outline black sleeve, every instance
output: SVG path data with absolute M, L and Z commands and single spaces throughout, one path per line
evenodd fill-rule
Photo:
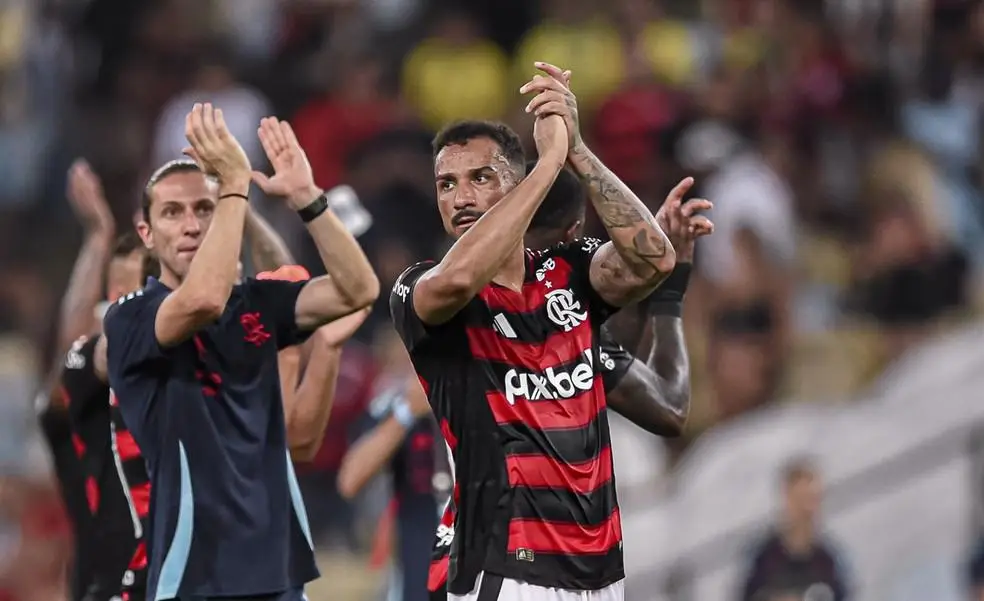
M 302 330 L 297 326 L 296 313 L 297 298 L 309 280 L 294 282 L 279 280 L 260 280 L 249 278 L 242 285 L 249 304 L 261 314 L 257 318 L 275 334 L 277 350 L 303 343 L 311 334 L 312 330 Z
M 583 238 L 557 246 L 553 251 L 555 255 L 569 263 L 571 268 L 570 281 L 570 286 L 573 292 L 580 298 L 587 299 L 589 314 L 593 323 L 600 325 L 620 309 L 605 301 L 592 286 L 590 280 L 590 269 L 593 257 L 602 246 L 602 241 L 595 238 Z
M 602 376 L 605 392 L 610 393 L 619 384 L 633 362 L 634 358 L 627 350 L 613 339 L 604 327 L 600 331 L 599 342 L 598 359 L 596 370 Z
M 104 333 L 107 343 L 107 368 L 110 387 L 122 396 L 127 389 L 126 380 L 128 376 L 136 374 L 144 365 L 168 357 L 169 350 L 162 347 L 156 337 L 155 322 L 157 312 L 166 295 L 147 296 L 142 289 L 123 297 L 110 307 L 104 320 Z
M 60 379 L 61 393 L 73 423 L 77 424 L 93 412 L 107 407 L 109 402 L 107 384 L 101 380 L 94 370 L 94 351 L 101 336 L 97 335 L 90 338 L 83 336 L 74 342 L 66 355 Z
M 403 272 L 397 279 L 391 292 L 389 301 L 391 316 L 396 330 L 408 351 L 412 352 L 417 346 L 427 341 L 432 333 L 432 328 L 424 323 L 417 314 L 413 302 L 413 292 L 416 284 L 421 276 L 436 265 L 433 261 L 426 261 L 415 264 Z

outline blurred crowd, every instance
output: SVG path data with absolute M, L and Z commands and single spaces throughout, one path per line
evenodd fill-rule
M 961 0 L 305 0 L 0 0 L 0 331 L 4 373 L 35 374 L 52 360 L 54 315 L 82 234 L 64 199 L 65 173 L 75 157 L 86 157 L 101 178 L 118 224 L 132 223 L 147 174 L 183 148 L 183 116 L 195 100 L 218 104 L 256 167 L 265 162 L 254 131 L 261 117 L 273 113 L 292 122 L 321 186 L 350 185 L 373 218 L 361 239 L 385 287 L 411 262 L 440 255 L 447 246 L 434 201 L 429 137 L 442 123 L 458 118 L 503 119 L 528 138 L 532 128 L 518 89 L 540 59 L 571 69 L 587 143 L 655 210 L 682 175 L 697 177 L 697 194 L 714 201 L 715 234 L 700 244 L 685 314 L 694 385 L 692 418 L 683 440 L 666 441 L 670 464 L 704 431 L 728 419 L 781 399 L 836 400 L 864 387 L 900 354 L 973 313 L 981 298 L 978 276 L 984 263 L 984 1 Z M 321 545 L 365 550 L 370 544 L 358 519 L 375 519 L 384 501 L 353 506 L 340 498 L 334 481 L 342 456 L 394 361 L 384 296 L 346 355 L 325 448 L 301 476 Z M 253 199 L 313 273 L 320 263 L 298 219 L 274 200 Z M 788 475 L 793 485 L 809 477 L 805 468 Z

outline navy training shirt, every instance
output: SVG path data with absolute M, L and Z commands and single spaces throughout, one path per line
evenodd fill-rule
M 318 577 L 305 510 L 288 452 L 277 362 L 277 350 L 300 343 L 307 334 L 296 327 L 295 299 L 306 282 L 249 279 L 234 288 L 221 318 L 176 347 L 164 348 L 156 341 L 155 315 L 171 289 L 152 279 L 144 289 L 123 297 L 110 308 L 103 327 L 107 338 L 109 380 L 124 418 L 145 458 L 152 485 L 148 541 L 149 567 L 147 591 L 149 601 L 191 597 L 272 595 L 299 587 Z

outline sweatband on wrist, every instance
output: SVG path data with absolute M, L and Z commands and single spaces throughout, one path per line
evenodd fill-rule
M 692 268 L 692 263 L 678 263 L 670 275 L 647 299 L 649 309 L 651 313 L 656 314 L 678 316 L 682 316 L 682 304 L 688 286 Z

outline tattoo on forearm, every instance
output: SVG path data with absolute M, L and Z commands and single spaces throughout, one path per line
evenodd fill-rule
M 577 149 L 578 163 L 587 163 L 577 170 L 587 189 L 595 209 L 623 259 L 636 270 L 641 268 L 648 273 L 638 274 L 649 276 L 659 272 L 658 264 L 667 254 L 668 240 L 656 223 L 655 218 L 646 206 L 606 167 L 597 158 L 583 150 Z

